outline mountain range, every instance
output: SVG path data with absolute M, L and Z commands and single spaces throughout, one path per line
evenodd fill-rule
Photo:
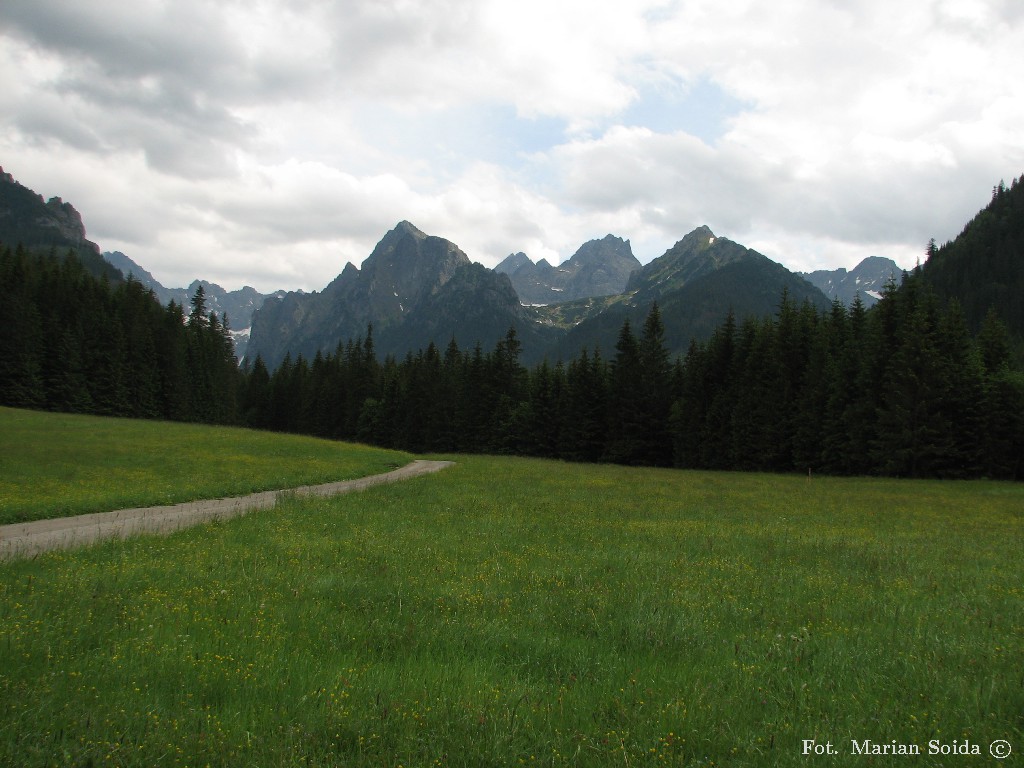
M 310 294 L 292 293 L 266 302 L 255 314 L 247 358 L 259 357 L 273 369 L 288 354 L 311 358 L 318 352 L 332 352 L 345 340 L 363 337 L 372 325 L 377 353 L 399 357 L 433 343 L 443 347 L 454 339 L 462 349 L 477 343 L 488 348 L 505 336 L 510 326 L 516 330 L 524 363 L 572 358 L 583 348 L 611 351 L 626 319 L 639 328 L 655 301 L 659 304 L 670 354 L 683 354 L 692 339 L 706 339 L 731 311 L 738 317 L 772 315 L 785 291 L 797 303 L 807 300 L 822 310 L 832 303 L 819 288 L 764 256 L 715 234 L 707 227 L 699 227 L 645 267 L 638 264 L 627 242 L 611 235 L 584 244 L 566 264 L 554 269 L 544 261 L 535 265 L 523 254 L 513 254 L 492 271 L 472 262 L 453 242 L 427 235 L 408 222 L 402 222 L 385 235 L 359 269 L 351 264 L 323 291 Z M 576 300 L 550 303 L 551 297 L 570 295 Z M 516 291 L 517 283 L 527 295 L 526 299 Z
M 870 256 L 862 261 L 853 269 L 848 271 L 844 268 L 833 270 L 819 270 L 808 273 L 798 273 L 806 280 L 817 287 L 830 299 L 837 298 L 849 307 L 858 294 L 865 307 L 871 307 L 879 300 L 886 283 L 892 280 L 899 284 L 902 271 L 896 263 L 890 259 L 877 256 Z
M 539 348 L 552 331 L 534 322 L 520 301 L 508 276 L 473 263 L 457 245 L 440 237 L 430 236 L 404 220 L 382 238 L 360 269 L 351 263 L 321 292 L 292 292 L 268 299 L 254 315 L 248 360 L 260 355 L 267 366 L 273 368 L 288 354 L 312 359 L 318 351 L 333 352 L 339 343 L 365 336 L 371 327 L 378 354 L 401 356 L 430 344 L 446 345 L 453 339 L 463 348 L 478 343 L 488 349 L 514 327 L 526 347 Z
M 642 266 L 632 252 L 629 241 L 610 234 L 602 239 L 590 241 L 581 246 L 571 258 L 557 267 L 553 267 L 545 258 L 535 264 L 522 252 L 510 255 L 495 267 L 495 271 L 508 275 L 521 302 L 528 305 L 546 305 L 586 298 L 617 294 L 624 290 L 631 274 Z
M 784 291 L 796 302 L 810 301 L 815 307 L 826 308 L 831 302 L 820 290 L 779 264 L 756 252 L 725 238 L 717 237 L 708 226 L 702 226 L 692 231 L 663 254 L 632 274 L 623 293 L 602 299 L 590 299 L 538 309 L 541 315 L 566 331 L 548 353 L 550 357 L 568 359 L 584 348 L 597 348 L 607 353 L 613 349 L 623 323 L 628 320 L 634 329 L 638 329 L 656 301 L 665 327 L 665 341 L 671 355 L 685 353 L 692 339 L 706 340 L 731 312 L 738 318 L 770 315 L 776 311 Z
M 245 355 L 250 335 L 253 313 L 262 306 L 266 298 L 283 296 L 286 292 L 280 291 L 270 294 L 263 294 L 248 285 L 238 290 L 229 291 L 217 284 L 204 280 L 195 280 L 186 288 L 166 288 L 150 273 L 120 251 L 102 253 L 104 259 L 126 277 L 130 276 L 153 291 L 160 303 L 166 306 L 173 301 L 188 312 L 192 298 L 201 285 L 204 290 L 207 310 L 214 312 L 223 319 L 227 319 L 231 336 L 234 342 L 237 356 L 241 358 Z
M 453 340 L 462 348 L 491 347 L 513 327 L 519 339 L 524 363 L 572 358 L 583 348 L 612 352 L 624 320 L 639 328 L 654 302 L 659 304 L 671 354 L 683 354 L 692 339 L 706 340 L 731 311 L 737 319 L 774 313 L 784 292 L 793 300 L 826 309 L 834 297 L 849 304 L 858 293 L 867 307 L 874 303 L 887 280 L 902 273 L 893 261 L 871 256 L 854 268 L 798 274 L 752 250 L 699 226 L 650 263 L 641 266 L 627 241 L 610 234 L 583 244 L 569 260 L 555 267 L 543 259 L 535 264 L 523 253 L 512 254 L 493 270 L 473 262 L 455 243 L 423 232 L 405 220 L 386 233 L 359 268 L 350 262 L 321 292 L 279 291 L 265 296 L 249 286 L 233 292 L 207 281 L 195 280 L 186 288 L 167 288 L 122 252 L 101 253 L 87 238 L 80 214 L 57 197 L 46 201 L 0 170 L 0 243 L 21 243 L 33 249 L 73 250 L 96 271 L 115 281 L 129 274 L 153 291 L 163 305 L 173 300 L 187 309 L 198 286 L 203 285 L 208 309 L 228 317 L 239 357 L 252 361 L 258 356 L 272 369 L 288 355 L 312 358 L 319 352 L 334 352 L 338 346 L 372 331 L 377 354 L 401 357 L 433 343 L 442 348 Z

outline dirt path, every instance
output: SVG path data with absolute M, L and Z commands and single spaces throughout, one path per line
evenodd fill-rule
M 330 496 L 364 489 L 438 471 L 454 463 L 446 461 L 417 460 L 405 466 L 387 473 L 350 480 L 283 490 L 262 492 L 240 497 L 187 502 L 173 505 L 130 509 L 0 526 L 0 560 L 30 556 L 53 549 L 66 549 L 113 537 L 121 538 L 140 533 L 169 533 L 185 527 L 213 520 L 223 520 L 255 510 L 274 507 L 281 496 Z

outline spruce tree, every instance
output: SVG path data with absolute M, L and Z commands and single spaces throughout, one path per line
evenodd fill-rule
M 605 459 L 613 463 L 632 464 L 638 463 L 643 457 L 645 445 L 644 431 L 645 423 L 640 397 L 642 386 L 642 370 L 639 344 L 631 329 L 628 317 L 622 325 L 616 345 L 616 353 L 609 370 L 608 424 L 609 428 Z
M 579 356 L 570 362 L 566 374 L 565 412 L 559 453 L 563 458 L 574 461 L 597 462 L 604 453 L 608 427 L 607 376 L 607 367 L 596 349 L 591 357 L 585 348 Z
M 665 330 L 656 301 L 648 314 L 643 327 L 638 347 L 639 379 L 639 389 L 636 394 L 640 422 L 639 427 L 639 444 L 636 458 L 640 463 L 653 466 L 670 466 L 672 462 L 672 452 L 669 421 L 673 397 L 670 360 L 665 340 Z

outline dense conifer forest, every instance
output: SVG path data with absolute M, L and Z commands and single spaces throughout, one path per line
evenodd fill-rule
M 16 407 L 133 417 L 229 424 L 239 422 L 236 398 L 240 376 L 226 320 L 206 311 L 202 288 L 193 297 L 189 312 L 177 304 L 162 307 L 153 293 L 131 279 L 112 285 L 105 276 L 97 279 L 71 251 L 61 258 L 54 253 L 39 257 L 22 249 L 0 246 L 0 282 L 4 298 L 0 305 L 0 404 Z
M 704 343 L 692 343 L 685 356 L 670 360 L 660 311 L 655 304 L 639 330 L 624 322 L 613 350 L 586 349 L 570 360 L 525 367 L 520 361 L 520 343 L 513 328 L 491 349 L 429 346 L 402 359 L 378 358 L 372 330 L 312 359 L 288 357 L 271 373 L 259 357 L 251 366 L 237 367 L 226 319 L 207 312 L 201 286 L 187 309 L 173 303 L 165 308 L 135 280 L 114 284 L 88 273 L 74 253 L 39 255 L 0 245 L 0 281 L 5 299 L 0 305 L 0 404 L 16 407 L 228 424 L 360 441 L 417 452 L 479 452 L 519 454 L 575 461 L 732 470 L 924 477 L 985 477 L 1021 480 L 1024 475 L 1024 376 L 1013 350 L 1017 343 L 995 309 L 1016 306 L 1004 285 L 995 283 L 987 312 L 972 298 L 968 311 L 951 294 L 956 280 L 983 280 L 977 269 L 963 273 L 956 249 L 976 249 L 974 260 L 1019 260 L 1024 184 L 995 188 L 992 202 L 954 243 L 928 249 L 929 264 L 889 284 L 875 308 L 835 301 L 827 312 L 782 295 L 772 317 L 729 319 Z

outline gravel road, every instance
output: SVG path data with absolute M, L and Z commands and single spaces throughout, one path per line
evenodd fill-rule
M 262 492 L 240 497 L 196 501 L 164 506 L 130 509 L 0 526 L 0 560 L 30 556 L 54 549 L 66 549 L 84 545 L 106 538 L 121 538 L 144 533 L 168 533 L 193 525 L 214 520 L 224 520 L 254 510 L 272 508 L 282 496 L 331 496 L 365 489 L 376 485 L 395 482 L 421 475 L 436 472 L 454 464 L 448 461 L 417 460 L 405 466 L 387 473 L 350 480 L 283 490 Z

